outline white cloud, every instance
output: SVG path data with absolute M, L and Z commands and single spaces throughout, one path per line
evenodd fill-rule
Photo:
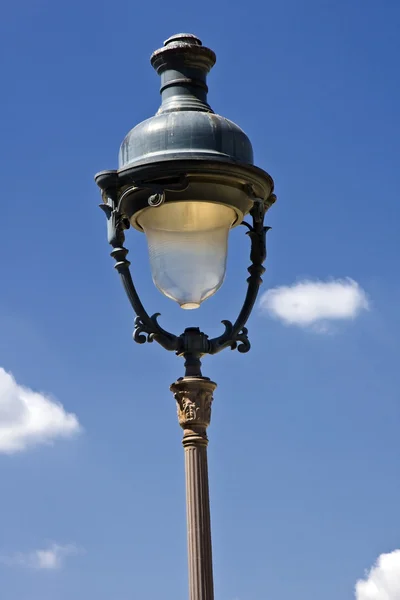
M 260 301 L 260 307 L 263 312 L 280 320 L 289 325 L 294 325 L 302 327 L 311 327 L 320 331 L 327 331 L 329 322 L 339 320 L 354 319 L 361 311 L 370 308 L 366 293 L 354 280 L 347 278 L 327 281 L 316 281 L 304 280 L 289 286 L 276 287 L 264 293 Z
M 73 544 L 65 545 L 52 544 L 48 548 L 40 549 L 27 553 L 19 553 L 9 557 L 0 557 L 0 562 L 8 566 L 13 566 L 27 568 L 37 570 L 56 570 L 61 568 L 64 566 L 65 560 L 68 556 L 75 555 L 82 552 L 82 550 Z
M 55 439 L 61 437 L 65 438 L 70 437 L 79 432 L 81 428 L 76 415 L 66 412 L 61 404 L 42 394 L 25 387 L 19 385 L 11 374 L 0 368 L 0 453 L 12 454 L 37 444 L 50 443 Z
M 364 579 L 357 582 L 355 590 L 355 594 L 356 600 L 400 600 L 400 550 L 396 550 L 390 553 L 381 555 L 378 559 L 376 563 L 366 575 Z

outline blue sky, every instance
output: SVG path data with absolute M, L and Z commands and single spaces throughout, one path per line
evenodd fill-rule
M 209 7 L 186 2 L 78 1 L 23 0 L 3 5 L 0 29 L 2 83 L 1 116 L 2 206 L 0 324 L 0 468 L 0 577 L 3 600 L 172 599 L 187 598 L 184 482 L 181 437 L 169 384 L 184 373 L 182 362 L 155 345 L 139 346 L 132 342 L 133 317 L 109 257 L 104 220 L 92 175 L 99 170 L 116 167 L 119 145 L 130 128 L 157 111 L 159 82 L 147 59 L 166 37 L 183 30 L 195 33 L 217 53 L 217 63 L 208 80 L 212 108 L 240 125 L 253 141 L 256 163 L 274 176 L 278 201 L 267 215 L 269 255 L 263 290 L 272 290 L 257 307 L 249 324 L 253 350 L 246 356 L 226 351 L 204 362 L 203 373 L 217 382 L 209 448 L 216 599 L 223 600 L 352 600 L 396 600 L 400 578 L 400 483 L 399 339 L 400 335 L 399 221 L 400 89 L 398 74 L 400 6 L 396 0 L 320 0 L 238 3 L 217 0 Z M 151 282 L 144 236 L 129 235 L 133 275 L 149 312 L 162 312 L 162 324 L 178 333 L 190 325 L 199 325 L 212 335 L 221 332 L 220 319 L 234 319 L 243 298 L 248 260 L 248 240 L 240 227 L 232 236 L 226 283 L 199 311 L 186 314 L 156 291 Z M 375 580 L 382 587 L 369 596 Z

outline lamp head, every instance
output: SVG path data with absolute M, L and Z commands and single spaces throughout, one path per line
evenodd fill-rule
M 118 171 L 98 174 L 96 182 L 105 191 L 109 182 L 117 180 L 118 209 L 130 222 L 133 227 L 146 233 L 153 279 L 157 287 L 167 296 L 175 300 L 184 308 L 196 308 L 220 288 L 225 274 L 229 230 L 240 223 L 253 206 L 254 198 L 272 198 L 273 182 L 268 174 L 253 165 L 253 150 L 249 138 L 235 123 L 214 113 L 207 100 L 207 74 L 216 62 L 215 52 L 203 46 L 199 38 L 191 34 L 178 34 L 167 39 L 163 47 L 152 54 L 151 63 L 161 78 L 161 104 L 157 114 L 135 126 L 123 140 L 120 150 Z

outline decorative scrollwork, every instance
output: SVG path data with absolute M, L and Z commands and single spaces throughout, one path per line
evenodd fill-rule
M 229 340 L 224 345 L 224 347 L 229 347 L 233 350 L 237 349 L 241 353 L 247 353 L 250 349 L 250 342 L 248 338 L 248 329 L 243 326 L 240 330 L 235 331 L 234 326 L 231 321 L 227 320 L 223 320 L 222 323 L 224 325 L 225 329 L 224 333 L 218 339 L 225 339 Z M 211 340 L 211 343 L 214 344 L 214 340 Z M 215 352 L 211 352 L 212 354 Z
M 118 200 L 118 189 L 105 189 L 104 194 L 105 203 L 100 206 L 106 215 L 108 240 L 113 249 L 111 254 L 116 261 L 115 267 L 119 274 L 131 305 L 136 314 L 133 337 L 138 344 L 156 341 L 164 348 L 185 358 L 186 376 L 201 377 L 201 357 L 207 354 L 215 354 L 227 347 L 245 354 L 251 349 L 246 324 L 255 303 L 265 270 L 263 264 L 266 258 L 266 233 L 271 228 L 263 225 L 266 211 L 277 198 L 272 194 L 265 200 L 256 198 L 251 209 L 252 224 L 245 222 L 241 223 L 248 229 L 247 234 L 251 240 L 249 275 L 247 293 L 241 310 L 235 322 L 223 320 L 225 330 L 219 337 L 211 339 L 197 328 L 189 328 L 180 336 L 176 336 L 163 329 L 158 322 L 159 313 L 149 316 L 139 298 L 130 273 L 130 263 L 127 259 L 128 250 L 124 246 L 125 236 L 124 231 L 130 227 L 129 220 L 121 211 L 121 199 Z M 163 190 L 146 184 L 154 193 L 149 199 L 156 204 L 163 198 Z M 176 187 L 185 185 L 184 178 Z
M 141 344 L 155 340 L 167 350 L 176 351 L 178 347 L 179 338 L 163 329 L 158 323 L 159 312 L 149 317 L 140 300 L 133 282 L 129 267 L 130 263 L 127 259 L 128 250 L 123 246 L 125 239 L 124 230 L 129 227 L 129 221 L 126 216 L 119 212 L 117 202 L 117 194 L 108 190 L 106 196 L 106 203 L 100 205 L 107 218 L 107 226 L 108 240 L 113 249 L 111 255 L 116 261 L 115 267 L 120 275 L 123 285 L 129 300 L 136 315 L 133 337 L 136 342 Z
M 152 334 L 148 330 L 145 324 L 138 315 L 134 320 L 134 328 L 133 337 L 134 341 L 140 344 L 144 344 L 144 343 L 153 341 Z
M 241 223 L 248 228 L 247 234 L 251 240 L 251 249 L 250 256 L 251 264 L 248 268 L 249 276 L 247 280 L 248 286 L 246 297 L 239 315 L 234 324 L 227 320 L 221 321 L 226 329 L 220 336 L 209 341 L 210 350 L 209 354 L 215 354 L 229 346 L 233 350 L 238 349 L 239 352 L 244 353 L 248 352 L 251 346 L 248 337 L 248 331 L 245 325 L 250 315 L 255 303 L 262 280 L 262 276 L 265 271 L 263 264 L 267 256 L 266 245 L 266 234 L 270 227 L 264 225 L 264 219 L 267 208 L 276 200 L 275 194 L 272 194 L 267 200 L 255 199 L 252 210 L 249 212 L 253 219 L 252 225 L 246 222 Z
M 142 344 L 147 343 L 145 342 L 151 343 L 155 340 L 165 347 L 166 342 L 168 346 L 167 349 L 176 351 L 178 338 L 167 332 L 159 325 L 157 320 L 161 313 L 154 313 L 146 323 L 143 319 L 143 316 L 137 316 L 134 320 L 134 327 L 133 338 L 137 343 Z M 161 343 L 160 335 L 163 337 L 164 343 Z

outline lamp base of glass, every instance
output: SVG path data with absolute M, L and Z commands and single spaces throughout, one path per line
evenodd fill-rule
M 188 303 L 181 304 L 180 307 L 185 310 L 191 310 L 196 309 L 200 307 L 200 303 L 190 302 L 186 302 Z

